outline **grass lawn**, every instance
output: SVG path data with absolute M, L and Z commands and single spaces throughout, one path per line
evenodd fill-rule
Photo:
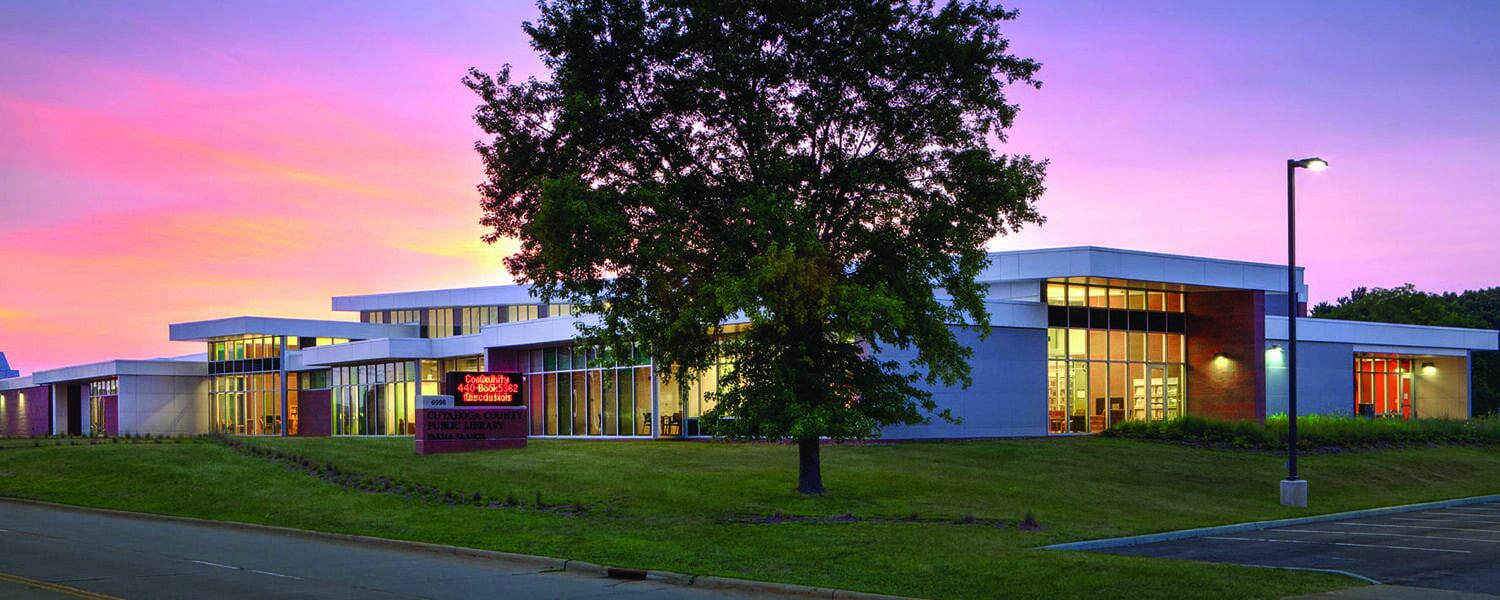
M 788 445 L 534 440 L 525 450 L 418 457 L 410 439 L 246 439 L 246 443 L 288 451 L 344 470 L 522 501 L 523 508 L 453 506 L 342 488 L 280 463 L 246 456 L 214 443 L 51 446 L 0 444 L 0 494 L 74 504 L 319 529 L 581 559 L 598 563 L 799 583 L 933 598 L 1082 597 L 1262 598 L 1344 587 L 1354 582 L 1329 575 L 1033 549 L 1050 543 L 1307 514 L 1276 504 L 1283 457 L 1266 453 L 1197 449 L 1160 443 L 1094 438 L 825 447 L 825 497 L 807 498 L 794 493 L 796 449 Z M 1310 454 L 1302 458 L 1315 512 L 1324 512 L 1500 492 L 1500 454 L 1480 447 L 1444 447 Z M 855 515 L 865 521 L 749 523 L 729 517 L 779 513 L 803 516 Z M 584 504 L 582 516 L 530 509 L 538 493 L 545 504 Z M 1033 511 L 1042 530 L 1026 532 L 1014 523 Z

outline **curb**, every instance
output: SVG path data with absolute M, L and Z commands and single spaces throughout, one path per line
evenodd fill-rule
M 1397 514 L 1425 510 L 1491 502 L 1500 502 L 1500 494 L 1488 495 L 1349 511 L 1302 517 L 1242 523 L 1131 536 L 1065 543 L 1039 547 L 1044 550 L 1058 550 L 1083 551 L 1146 544 L 1220 534 L 1237 533 L 1313 523 Z
M 584 561 L 420 542 L 230 521 L 220 521 L 190 517 L 137 512 L 64 504 L 35 499 L 0 496 L 0 503 L 24 504 L 76 512 L 151 521 L 157 521 L 223 528 L 324 541 L 333 541 L 400 550 L 426 552 L 497 561 L 534 568 L 537 572 L 561 571 L 594 577 L 652 581 L 675 586 L 687 586 L 753 593 L 819 598 L 869 600 L 911 600 L 904 597 L 799 585 L 712 576 L 687 575 L 674 572 L 605 566 Z

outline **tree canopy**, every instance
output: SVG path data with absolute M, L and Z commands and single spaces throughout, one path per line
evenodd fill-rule
M 1046 162 L 997 152 L 1019 109 L 1006 96 L 1007 85 L 1037 86 L 1038 62 L 1013 55 L 1000 27 L 1017 13 L 987 2 L 799 0 L 728 3 L 691 1 L 561 0 L 540 2 L 541 17 L 524 27 L 550 76 L 513 82 L 508 65 L 493 76 L 472 69 L 465 82 L 482 100 L 474 117 L 488 137 L 476 145 L 488 172 L 481 191 L 488 241 L 518 238 L 521 250 L 505 260 L 510 271 L 549 298 L 566 298 L 598 321 L 582 328 L 580 340 L 624 354 L 633 345 L 647 348 L 677 381 L 718 362 L 732 363 L 704 420 L 716 436 L 797 440 L 802 453 L 801 490 L 821 492 L 817 439 L 873 437 L 882 425 L 920 422 L 940 414 L 922 382 L 969 383 L 968 351 L 948 327 L 966 321 L 988 332 L 983 288 L 974 279 L 987 264 L 985 246 L 994 238 L 1043 220 L 1033 205 L 1042 193 Z M 906 365 L 880 358 L 884 348 L 916 349 Z M 726 335 L 727 322 L 743 323 Z
M 1347 296 L 1341 297 L 1334 303 L 1320 302 L 1312 311 L 1313 317 L 1365 321 L 1460 327 L 1500 329 L 1500 287 L 1437 294 L 1420 291 L 1410 283 L 1394 288 L 1356 288 Z M 1475 415 L 1495 413 L 1500 406 L 1500 352 L 1478 352 L 1472 356 L 1471 381 Z

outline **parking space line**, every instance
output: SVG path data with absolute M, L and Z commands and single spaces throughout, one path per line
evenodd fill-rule
M 1469 519 L 1455 518 L 1431 518 L 1409 517 L 1387 517 L 1392 520 L 1424 522 L 1451 523 L 1460 520 L 1467 523 L 1477 523 L 1500 524 L 1500 520 Z
M 1472 512 L 1500 514 L 1500 508 L 1472 507 L 1447 507 L 1449 508 L 1437 509 L 1438 510 L 1449 511 Z
M 1500 540 L 1490 540 L 1440 536 L 1432 536 L 1390 533 L 1337 531 L 1315 530 L 1283 529 L 1271 530 L 1273 531 L 1305 533 L 1353 535 L 1415 538 L 1437 540 L 1444 540 L 1461 541 L 1483 543 L 1500 543 Z
M 1235 537 L 1205 536 L 1205 539 L 1281 543 L 1327 545 L 1350 547 L 1377 548 L 1446 553 L 1473 553 L 1469 550 L 1430 548 L 1391 545 L 1369 544 L 1363 544 L 1348 542 L 1324 542 L 1309 540 L 1292 540 L 1272 538 L 1255 538 Z
M 1492 529 L 1483 529 L 1416 525 L 1382 524 L 1352 522 L 1338 523 L 1344 526 L 1375 527 L 1398 528 L 1434 530 L 1459 531 L 1479 532 L 1500 534 L 1500 530 Z

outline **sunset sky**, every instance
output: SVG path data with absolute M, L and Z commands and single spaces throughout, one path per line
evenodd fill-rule
M 202 351 L 201 345 L 167 342 L 167 323 L 248 314 L 329 318 L 331 295 L 507 283 L 500 260 L 510 247 L 482 245 L 475 186 L 484 174 L 471 147 L 480 134 L 470 119 L 476 100 L 459 82 L 471 65 L 489 71 L 509 62 L 520 75 L 542 74 L 519 25 L 537 13 L 531 2 L 86 2 L 22 0 L 0 4 L 0 290 L 0 348 L 22 372 L 110 358 L 140 358 Z M 1041 60 L 1043 89 L 1014 93 L 1023 108 L 1006 150 L 1053 160 L 1042 210 L 1048 224 L 993 243 L 996 249 L 1088 244 L 1272 262 L 1285 260 L 1284 160 L 1321 154 L 1334 168 L 1300 178 L 1299 251 L 1315 301 L 1332 299 L 1358 285 L 1454 290 L 1500 285 L 1500 35 L 1500 4 L 1482 2 L 1155 2 L 1024 0 L 1010 31 L 1016 53 Z

